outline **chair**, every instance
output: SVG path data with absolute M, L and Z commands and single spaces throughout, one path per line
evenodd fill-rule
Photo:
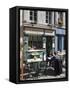
M 39 71 L 41 75 L 44 75 L 45 74 L 45 70 L 47 65 L 46 61 L 42 61 L 40 64 L 40 69 L 39 70 L 41 71 Z

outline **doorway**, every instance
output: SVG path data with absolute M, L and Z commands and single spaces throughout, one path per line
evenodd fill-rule
M 52 52 L 52 36 L 46 36 L 46 47 L 47 57 L 49 54 L 51 50 Z

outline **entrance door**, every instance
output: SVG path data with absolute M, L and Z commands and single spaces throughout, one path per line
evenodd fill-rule
M 61 51 L 62 49 L 62 36 L 58 36 L 58 51 Z
M 52 52 L 52 36 L 47 36 L 46 39 L 46 50 L 48 56 L 51 50 Z

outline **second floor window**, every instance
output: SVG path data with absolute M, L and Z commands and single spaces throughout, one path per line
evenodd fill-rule
M 62 26 L 63 24 L 63 13 L 62 12 L 58 12 L 58 24 Z
M 46 23 L 51 24 L 52 22 L 52 12 L 50 12 L 46 11 Z
M 59 18 L 59 19 L 63 20 L 63 13 L 62 12 L 58 12 Z
M 49 21 L 49 12 L 46 12 L 46 23 L 50 22 Z
M 37 11 L 30 10 L 30 20 L 36 22 L 37 22 Z

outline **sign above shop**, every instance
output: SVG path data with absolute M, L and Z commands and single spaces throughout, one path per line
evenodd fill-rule
M 35 31 L 24 31 L 25 34 L 30 34 L 39 35 L 43 35 L 43 32 Z
M 51 29 L 52 30 L 46 29 L 41 29 L 43 28 L 39 29 L 41 28 L 35 28 L 28 27 L 24 28 L 24 33 L 27 34 L 39 35 L 43 35 L 48 36 L 46 35 L 50 36 L 54 36 L 55 35 L 55 31 Z
M 56 29 L 56 34 L 65 35 L 65 30 L 63 29 Z
M 24 31 L 25 34 L 28 34 L 39 35 L 52 36 L 56 35 L 55 34 L 55 32 L 53 30 L 50 34 L 50 32 L 46 32 L 34 31 Z

